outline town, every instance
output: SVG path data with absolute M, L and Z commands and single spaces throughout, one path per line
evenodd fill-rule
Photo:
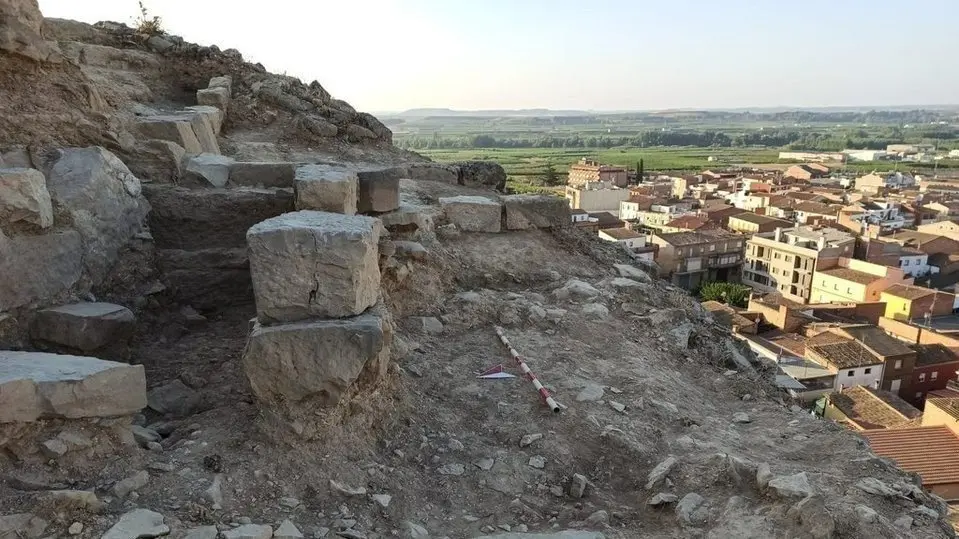
M 620 244 L 674 285 L 694 293 L 710 288 L 723 290 L 719 298 L 703 298 L 702 306 L 776 371 L 776 384 L 813 413 L 863 432 L 875 452 L 922 476 L 924 487 L 949 500 L 959 498 L 959 289 L 959 183 L 897 172 L 844 175 L 819 160 L 851 158 L 843 155 L 803 153 L 786 157 L 811 160 L 781 169 L 706 170 L 694 175 L 640 177 L 641 171 L 606 165 L 585 158 L 570 167 L 566 192 L 575 226 L 596 232 L 601 239 Z M 923 158 L 926 148 L 898 145 L 887 150 L 909 160 Z

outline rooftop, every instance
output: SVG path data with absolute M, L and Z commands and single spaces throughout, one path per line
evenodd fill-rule
M 920 287 L 912 285 L 894 284 L 882 292 L 884 294 L 888 294 L 897 297 L 910 300 L 916 300 L 931 295 L 936 294 L 938 290 Z
M 702 232 L 681 232 L 657 234 L 655 235 L 671 245 L 679 247 L 680 246 L 703 244 L 722 240 L 735 235 L 731 234 L 722 234 L 721 231 L 704 231 Z
M 864 285 L 868 285 L 882 279 L 882 277 L 847 268 L 839 267 L 819 272 L 819 273 L 840 279 L 853 282 Z
M 832 366 L 839 370 L 868 366 L 883 363 L 856 341 L 849 339 L 826 344 L 812 344 L 812 338 L 807 344 L 807 349 L 815 353 Z
M 627 228 L 611 228 L 602 230 L 602 233 L 619 240 L 631 239 L 644 237 L 643 234 Z
M 857 386 L 829 396 L 830 402 L 835 406 L 852 422 L 864 430 L 902 427 L 912 424 L 914 419 L 921 417 L 922 412 L 896 395 L 888 391 L 878 390 L 861 386 Z
M 698 229 L 710 223 L 708 217 L 697 215 L 686 215 L 677 218 L 665 224 L 666 227 L 694 230 Z
M 827 245 L 832 246 L 855 239 L 853 235 L 845 231 L 828 227 L 819 227 L 817 228 L 806 226 L 783 229 L 783 235 L 790 235 L 806 241 L 818 242 L 820 238 L 825 238 Z
M 615 225 L 622 226 L 622 221 L 616 216 L 609 212 L 590 212 L 589 216 L 598 220 L 599 227 L 603 227 L 605 225 Z
M 730 216 L 730 218 L 734 218 L 740 220 L 759 225 L 773 223 L 777 223 L 784 227 L 789 227 L 792 223 L 788 221 L 750 212 L 745 212 L 743 213 Z
M 911 354 L 913 351 L 901 341 L 889 335 L 884 331 L 876 326 L 870 325 L 843 326 L 840 330 L 876 354 L 880 356 L 886 357 Z
M 817 202 L 804 201 L 795 205 L 794 209 L 801 212 L 825 215 L 836 215 L 839 209 L 835 206 L 825 204 Z
M 923 367 L 944 364 L 948 363 L 959 362 L 959 357 L 953 351 L 941 344 L 921 344 L 913 346 L 917 354 L 916 367 Z
M 863 433 L 873 450 L 877 455 L 891 459 L 906 471 L 918 473 L 922 479 L 924 486 L 954 483 L 959 482 L 959 438 L 944 426 L 872 430 Z
M 931 404 L 935 406 L 952 417 L 954 419 L 959 420 L 959 398 L 953 397 L 937 397 L 935 398 L 927 398 L 925 404 L 927 406 Z M 931 391 L 929 395 L 934 394 Z M 944 392 L 948 390 L 940 390 Z

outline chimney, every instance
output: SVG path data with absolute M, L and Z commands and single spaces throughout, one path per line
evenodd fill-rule
M 826 246 L 826 239 L 824 235 L 821 235 L 818 239 L 818 250 L 823 250 Z
M 782 241 L 782 228 L 777 226 L 775 230 L 775 234 L 774 238 L 776 242 L 778 242 Z

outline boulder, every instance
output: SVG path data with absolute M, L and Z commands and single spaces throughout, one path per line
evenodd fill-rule
M 771 479 L 768 483 L 767 487 L 781 498 L 805 498 L 816 493 L 811 485 L 805 472 L 799 473 L 787 476 L 778 476 Z
M 0 224 L 22 221 L 35 225 L 41 228 L 48 228 L 53 225 L 53 211 L 50 195 L 47 189 L 44 176 L 39 170 L 24 168 L 0 168 Z
M 0 230 L 0 305 L 1 311 L 32 304 L 47 304 L 69 291 L 80 279 L 83 269 L 83 247 L 80 234 L 73 229 L 36 236 L 16 236 L 8 239 Z
M 344 392 L 356 381 L 365 370 L 378 377 L 384 375 L 388 366 L 392 332 L 392 323 L 385 308 L 380 305 L 356 317 L 322 320 L 310 320 L 271 326 L 255 324 L 242 360 L 243 368 L 257 397 L 265 403 L 298 403 L 306 401 L 324 406 L 336 403 Z
M 685 495 L 677 504 L 675 510 L 676 514 L 682 522 L 692 525 L 700 525 L 705 523 L 709 516 L 709 507 L 707 501 L 702 496 L 694 492 L 692 492 Z
M 439 200 L 440 205 L 445 212 L 448 219 L 462 231 L 471 232 L 485 232 L 496 233 L 501 231 L 502 207 L 499 202 L 480 196 L 457 196 L 441 198 Z
M 171 529 L 164 522 L 164 518 L 161 514 L 145 509 L 135 509 L 121 516 L 117 523 L 102 535 L 100 539 L 151 539 L 169 534 Z
M 400 207 L 399 190 L 400 177 L 388 172 L 375 171 L 371 172 L 357 172 L 358 185 L 357 212 L 366 213 L 374 212 L 379 213 L 393 211 Z
M 361 112 L 356 114 L 355 120 L 357 124 L 373 132 L 379 140 L 392 144 L 392 131 L 376 118 L 372 114 Z
M 234 162 L 230 169 L 229 184 L 235 186 L 265 188 L 293 188 L 296 164 L 288 162 Z
M 149 408 L 161 414 L 177 417 L 184 417 L 193 413 L 199 405 L 201 400 L 200 394 L 186 385 L 181 380 L 177 379 L 150 390 L 147 394 L 147 404 Z
M 47 184 L 51 197 L 57 208 L 58 220 L 60 215 L 67 217 L 72 228 L 79 232 L 83 243 L 85 271 L 93 283 L 99 283 L 117 258 L 119 251 L 136 233 L 140 232 L 150 206 L 142 196 L 140 182 L 116 156 L 101 147 L 61 149 L 47 175 Z
M 153 208 L 149 215 L 150 230 L 159 249 L 184 249 L 182 250 L 241 248 L 246 248 L 246 234 L 249 228 L 259 222 L 293 210 L 293 195 L 287 191 L 279 190 L 241 189 L 191 189 L 167 186 L 147 185 L 143 192 Z
M 263 323 L 290 322 L 310 317 L 342 317 L 358 315 L 376 303 L 379 294 L 380 276 L 377 245 L 383 230 L 380 222 L 375 218 L 311 211 L 299 211 L 266 220 L 250 228 L 247 238 L 254 292 L 259 320 Z
M 186 152 L 179 144 L 165 140 L 151 139 L 136 144 L 133 150 L 128 153 L 126 162 L 132 172 L 144 181 L 169 184 L 178 182 L 182 172 L 182 166 Z
M 506 226 L 508 230 L 524 230 L 532 228 L 557 228 L 571 225 L 570 209 L 567 199 L 546 195 L 527 195 L 521 194 L 505 196 L 503 198 L 506 214 Z
M 456 164 L 458 170 L 457 183 L 471 187 L 491 187 L 498 191 L 504 191 L 507 177 L 505 171 L 501 165 L 492 161 L 469 161 Z
M 62 56 L 54 43 L 46 41 L 41 34 L 41 29 L 44 19 L 40 11 L 37 0 L 5 0 L 0 3 L 0 53 L 16 55 L 37 62 L 58 63 L 62 61 Z
M 336 125 L 316 116 L 308 115 L 300 115 L 297 119 L 298 126 L 319 137 L 333 137 L 337 135 L 339 131 Z
M 433 181 L 451 184 L 458 184 L 459 170 L 456 166 L 434 163 L 417 163 L 410 165 L 410 178 L 419 181 Z
M 297 168 L 295 173 L 294 186 L 296 200 L 295 204 L 296 210 L 312 210 L 353 215 L 357 210 L 357 203 L 358 181 L 356 173 L 320 165 L 306 165 Z
M 135 327 L 135 316 L 127 307 L 108 303 L 90 302 L 82 302 L 42 310 L 38 312 L 31 329 L 31 336 L 35 339 L 88 353 L 115 343 L 125 343 L 132 337 Z
M 193 129 L 191 117 L 176 115 L 157 115 L 155 116 L 140 116 L 136 118 L 137 129 L 143 138 L 164 140 L 172 142 L 185 149 L 187 154 L 198 154 L 204 151 L 196 134 Z
M 181 178 L 180 184 L 189 187 L 225 187 L 230 179 L 231 169 L 234 163 L 233 158 L 217 154 L 204 153 L 196 156 L 186 158 Z
M 221 131 L 225 116 L 224 111 L 214 106 L 199 105 L 185 108 L 182 114 L 192 115 L 197 114 L 205 117 L 209 123 L 212 129 L 214 135 L 219 135 Z
M 416 260 L 421 260 L 427 258 L 429 252 L 423 245 L 417 242 L 407 241 L 395 241 L 393 242 L 395 254 L 398 258 L 408 258 Z
M 630 279 L 647 284 L 652 282 L 652 280 L 648 274 L 643 270 L 627 264 L 614 264 L 614 269 L 619 273 L 620 277 Z
M 230 89 L 221 87 L 214 87 L 216 88 L 199 89 L 196 94 L 197 104 L 203 106 L 213 106 L 225 112 L 228 108 L 231 100 Z
M 129 365 L 94 358 L 33 352 L 0 351 L 0 423 L 15 421 L 33 421 L 40 418 L 110 417 L 134 414 L 146 406 L 145 374 L 142 365 Z
M 348 140 L 355 143 L 376 139 L 377 135 L 372 131 L 362 126 L 355 124 L 349 124 L 345 130 L 345 134 Z

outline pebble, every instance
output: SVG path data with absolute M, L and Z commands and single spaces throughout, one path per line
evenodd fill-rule
M 466 521 L 471 523 L 476 522 L 481 519 L 477 517 L 470 515 L 464 515 L 462 519 Z
M 657 493 L 646 503 L 649 505 L 654 507 L 669 504 L 674 503 L 678 501 L 678 496 L 673 494 L 663 493 Z
M 587 524 L 596 526 L 606 524 L 609 522 L 609 515 L 607 511 L 603 510 L 598 510 L 587 517 L 586 522 Z
M 447 464 L 439 468 L 437 472 L 442 475 L 448 475 L 457 476 L 465 474 L 465 468 L 463 464 L 453 463 L 451 464 Z
M 146 467 L 150 470 L 154 471 L 167 473 L 176 471 L 175 465 L 171 463 L 156 462 L 152 462 Z
M 555 486 L 550 487 L 550 493 L 557 497 L 562 497 L 564 496 L 564 492 L 562 487 L 558 485 L 553 485 Z
M 742 424 L 751 423 L 751 418 L 747 413 L 743 412 L 738 412 L 734 414 L 732 419 L 734 423 Z
M 465 447 L 463 443 L 455 439 L 450 439 L 448 446 L 450 450 L 455 451 L 459 451 L 464 450 Z
M 319 527 L 314 534 L 314 538 L 318 539 L 322 539 L 326 537 L 329 533 L 330 529 L 326 527 Z
M 521 439 L 519 443 L 520 447 L 526 447 L 539 440 L 543 438 L 543 434 L 539 433 L 530 434 L 524 435 Z
M 609 406 L 616 411 L 621 413 L 625 413 L 626 407 L 625 405 L 616 401 L 609 401 Z
M 69 527 L 67 532 L 71 535 L 78 535 L 83 532 L 84 525 L 80 522 L 73 522 Z
M 160 443 L 153 441 L 146 443 L 146 448 L 151 451 L 156 452 L 161 452 L 163 451 L 163 447 Z
M 591 383 L 587 385 L 577 394 L 576 399 L 577 402 L 593 402 L 602 399 L 604 395 L 604 390 L 602 386 Z
M 572 480 L 570 491 L 571 496 L 578 499 L 583 497 L 585 493 L 587 486 L 588 482 L 585 476 L 581 474 L 574 474 Z
M 365 496 L 367 492 L 366 488 L 362 487 L 353 487 L 345 485 L 331 479 L 329 482 L 331 489 L 341 494 L 348 496 Z
M 546 462 L 545 457 L 538 455 L 534 455 L 528 460 L 528 465 L 534 468 L 541 469 L 545 468 Z
M 387 508 L 391 502 L 392 496 L 388 494 L 377 494 L 372 496 L 372 499 L 383 508 Z
M 297 498 L 289 497 L 284 497 L 279 500 L 280 506 L 291 509 L 294 509 L 302 503 Z
M 475 466 L 485 471 L 490 470 L 493 466 L 495 462 L 493 458 L 483 458 L 473 462 Z
M 356 519 L 344 518 L 335 520 L 333 526 L 341 530 L 354 528 L 357 523 Z
M 504 531 L 509 532 L 513 529 L 512 528 L 510 525 L 506 524 L 499 524 L 497 527 Z
M 528 530 L 528 526 L 524 524 L 521 524 L 515 527 L 515 531 L 519 533 L 526 533 Z

